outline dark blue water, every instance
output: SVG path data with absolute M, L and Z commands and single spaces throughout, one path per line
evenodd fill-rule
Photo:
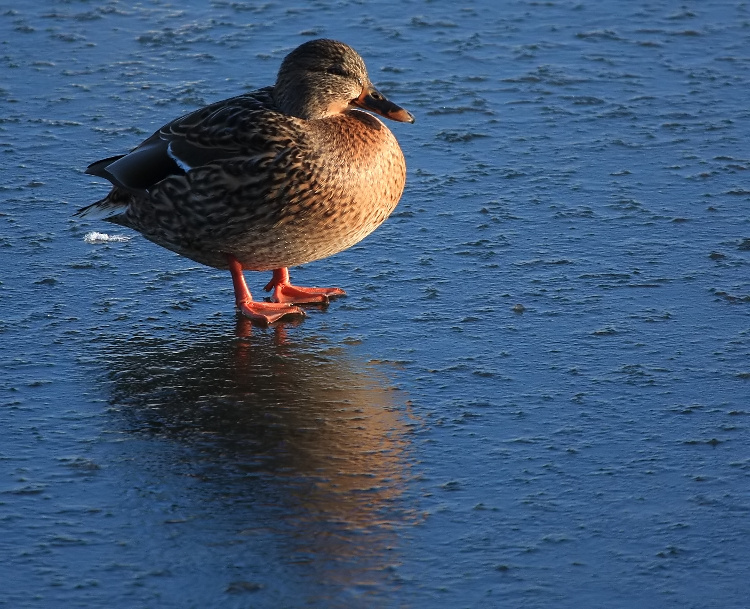
M 750 6 L 745 2 L 412 2 L 214 3 L 6 2 L 0 12 L 0 607 L 254 607 L 614 607 L 745 608 L 748 603 L 750 550 L 750 147 Z M 130 149 L 167 120 L 209 102 L 273 82 L 282 56 L 307 38 L 338 37 L 360 50 L 379 89 L 417 115 L 416 125 L 392 124 L 410 167 L 405 197 L 390 220 L 356 248 L 291 272 L 300 285 L 340 285 L 350 294 L 296 323 L 261 329 L 236 321 L 229 274 L 201 267 L 105 223 L 75 221 L 70 214 L 106 193 L 106 185 L 82 172 L 89 162 Z M 251 288 L 258 292 L 269 276 L 248 273 Z M 119 240 L 85 239 L 94 230 Z

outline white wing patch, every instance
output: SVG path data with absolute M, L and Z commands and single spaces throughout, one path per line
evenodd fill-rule
M 182 170 L 186 172 L 191 171 L 192 167 L 177 156 L 174 152 L 172 148 L 172 142 L 170 142 L 167 147 L 167 151 L 170 158 L 175 161 L 175 162 Z

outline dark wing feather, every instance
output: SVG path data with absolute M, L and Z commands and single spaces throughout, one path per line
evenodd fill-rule
M 223 159 L 265 150 L 268 144 L 265 135 L 253 128 L 259 121 L 260 115 L 276 112 L 269 87 L 247 94 L 221 101 L 179 118 L 167 124 L 128 154 L 109 158 L 94 163 L 87 168 L 86 173 L 103 177 L 122 189 L 136 193 L 146 191 L 166 178 L 176 175 L 183 175 L 191 169 Z
M 128 154 L 109 158 L 94 163 L 86 169 L 86 173 L 107 179 L 115 185 L 125 190 L 133 192 L 142 192 L 166 177 L 175 173 L 184 173 L 177 164 L 168 154 L 168 143 L 161 139 L 157 132 Z

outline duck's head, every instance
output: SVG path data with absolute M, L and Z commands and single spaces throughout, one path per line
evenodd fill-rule
M 341 113 L 356 107 L 368 110 L 391 120 L 414 123 L 414 118 L 409 112 L 390 101 L 375 88 L 369 79 L 364 62 L 357 52 L 347 45 L 334 40 L 318 39 L 302 44 L 289 54 L 282 62 L 274 89 L 274 99 L 282 112 L 307 120 L 317 119 Z

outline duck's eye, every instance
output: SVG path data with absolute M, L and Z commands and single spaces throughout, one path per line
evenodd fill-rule
M 334 75 L 343 76 L 348 76 L 347 72 L 344 70 L 343 66 L 339 65 L 332 65 L 327 68 L 327 73 Z

